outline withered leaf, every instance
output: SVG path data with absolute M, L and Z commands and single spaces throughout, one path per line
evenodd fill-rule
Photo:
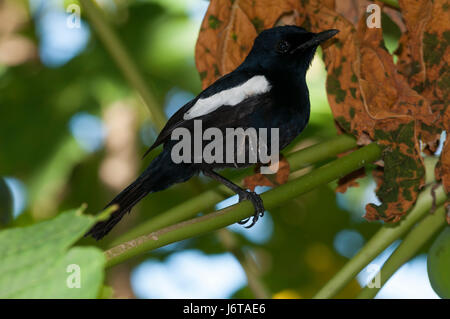
M 363 13 L 367 11 L 369 5 L 374 3 L 373 1 L 367 0 L 347 0 L 345 1 L 337 1 L 335 7 L 335 11 L 341 15 L 346 19 L 355 25 L 357 25 L 359 20 Z M 394 8 L 388 7 L 384 7 L 383 11 L 399 28 L 403 32 L 405 31 L 405 27 L 400 12 Z
M 375 133 L 378 143 L 384 147 L 383 156 L 384 166 L 382 180 L 376 192 L 382 203 L 379 207 L 373 204 L 367 204 L 365 217 L 369 220 L 374 220 L 381 219 L 388 222 L 396 222 L 412 207 L 416 200 L 420 189 L 424 185 L 425 171 L 422 158 L 419 152 L 419 144 L 416 138 L 415 130 L 416 126 L 414 121 L 387 119 L 389 120 L 382 120 L 376 125 Z
M 259 166 L 255 170 L 256 174 L 244 178 L 243 183 L 244 187 L 254 192 L 255 186 L 266 186 L 273 187 L 278 186 L 284 184 L 288 181 L 290 170 L 290 166 L 288 162 L 284 156 L 280 153 L 280 158 L 278 164 L 278 171 L 274 174 L 266 174 L 264 175 L 259 172 Z
M 258 33 L 263 30 L 274 26 L 280 17 L 288 13 L 300 11 L 300 1 L 294 0 L 260 0 L 256 1 L 250 0 L 212 0 L 202 23 L 195 51 L 197 68 L 201 76 L 202 82 L 204 88 L 210 85 L 219 77 L 230 72 L 242 63 L 249 52 Z M 301 24 L 300 16 L 296 14 L 296 24 Z
M 366 175 L 364 167 L 353 172 L 338 180 L 338 185 L 335 191 L 341 193 L 345 193 L 348 188 L 351 187 L 355 187 L 359 186 L 358 182 L 356 180 Z
M 450 31 L 448 27 L 448 21 L 450 21 L 450 6 L 447 0 L 438 0 L 432 1 L 420 0 L 416 2 L 399 0 L 401 11 L 408 31 L 402 35 L 398 52 L 399 56 L 398 67 L 400 72 L 406 76 L 411 86 L 429 101 L 434 117 L 433 125 L 423 124 L 421 139 L 427 144 L 426 150 L 430 153 L 435 153 L 442 130 L 447 130 L 447 137 L 438 163 L 436 167 L 436 178 L 441 180 L 447 193 L 450 194 L 450 145 L 449 141 L 450 119 L 449 99 L 450 85 Z
M 421 126 L 420 139 L 427 144 L 427 149 L 431 154 L 436 150 L 440 134 L 445 125 L 444 121 L 445 113 L 449 112 L 448 107 L 450 84 L 450 31 L 448 27 L 448 21 L 450 21 L 450 12 L 448 0 L 440 0 L 430 1 L 426 0 L 412 1 L 399 0 L 399 4 L 407 30 L 402 36 L 397 54 L 399 55 L 398 66 L 399 71 L 406 76 L 411 87 L 428 100 L 434 116 L 434 120 L 432 126 L 424 122 Z
M 386 221 L 395 221 L 409 210 L 416 200 L 418 192 L 424 181 L 424 169 L 417 137 L 418 124 L 425 122 L 430 124 L 433 119 L 429 105 L 425 99 L 409 87 L 405 79 L 396 70 L 393 59 L 384 46 L 381 29 L 368 29 L 363 15 L 357 28 L 343 17 L 332 10 L 320 6 L 320 1 L 317 1 L 318 11 L 311 18 L 312 29 L 317 31 L 333 27 L 342 31 L 336 36 L 339 44 L 324 49 L 324 58 L 328 71 L 327 86 L 329 101 L 336 121 L 342 130 L 360 137 L 366 135 L 383 146 L 384 176 L 377 193 L 383 204 L 379 207 L 372 205 L 367 206 L 366 217 L 370 219 L 382 219 Z M 407 161 L 408 166 L 401 166 L 402 161 Z
M 323 57 L 327 70 L 327 89 L 328 99 L 338 131 L 353 134 L 361 144 L 376 142 L 383 148 L 382 162 L 374 172 L 377 182 L 377 193 L 382 203 L 379 207 L 370 203 L 366 208 L 366 218 L 371 220 L 398 221 L 413 205 L 424 182 L 424 168 L 420 142 L 424 143 L 432 152 L 436 148 L 439 135 L 450 121 L 448 112 L 449 88 L 450 31 L 447 26 L 450 16 L 448 0 L 423 0 L 413 1 L 399 0 L 401 11 L 385 10 L 405 33 L 401 36 L 398 64 L 385 48 L 381 29 L 368 29 L 365 22 L 366 17 L 361 5 L 366 0 L 352 0 L 345 3 L 328 0 L 312 0 L 294 1 L 212 0 L 203 23 L 196 49 L 196 62 L 205 88 L 218 77 L 231 71 L 241 63 L 252 46 L 253 40 L 260 31 L 286 21 L 300 25 L 314 32 L 334 28 L 341 31 L 329 43 L 323 46 Z M 449 191 L 449 143 L 447 139 L 436 173 Z M 264 176 L 257 174 L 244 183 L 250 187 L 257 185 L 273 186 L 274 182 Z M 337 190 L 343 190 L 354 184 L 351 174 Z M 377 1 L 378 6 L 383 7 L 383 3 Z M 351 8 L 349 3 L 360 8 Z M 398 19 L 401 12 L 403 22 Z

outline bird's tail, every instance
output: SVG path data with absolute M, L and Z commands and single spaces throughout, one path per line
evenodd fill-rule
M 160 191 L 176 183 L 184 182 L 190 178 L 195 174 L 195 170 L 189 164 L 177 164 L 173 163 L 170 157 L 170 152 L 164 150 L 159 156 L 155 158 L 149 166 L 138 178 L 115 197 L 105 208 L 115 204 L 119 207 L 107 220 L 96 223 L 84 236 L 92 235 L 97 241 L 109 233 L 114 226 L 120 221 L 125 214 L 130 212 L 133 207 L 144 197 L 150 193 Z

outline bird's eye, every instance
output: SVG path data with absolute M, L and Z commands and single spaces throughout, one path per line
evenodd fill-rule
M 276 48 L 277 52 L 282 53 L 286 53 L 288 52 L 290 48 L 290 44 L 286 40 L 283 40 L 279 41 Z

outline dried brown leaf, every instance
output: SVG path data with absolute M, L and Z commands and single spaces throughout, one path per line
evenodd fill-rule
M 292 0 L 260 0 L 256 1 L 248 0 L 212 0 L 202 23 L 198 40 L 196 46 L 196 60 L 197 68 L 200 74 L 204 88 L 210 85 L 219 77 L 232 71 L 242 62 L 249 52 L 254 40 L 259 32 L 267 28 L 273 27 L 283 15 L 294 13 L 295 24 L 301 24 L 301 18 L 298 12 L 301 11 L 300 1 Z
M 322 48 L 327 71 L 327 90 L 329 103 L 339 132 L 351 133 L 357 137 L 359 144 L 367 144 L 376 141 L 383 149 L 382 162 L 377 162 L 380 167 L 374 171 L 377 182 L 377 194 L 383 203 L 379 206 L 368 204 L 366 218 L 396 221 L 412 207 L 424 182 L 424 165 L 419 141 L 424 141 L 432 152 L 436 147 L 439 134 L 450 121 L 448 112 L 449 70 L 448 65 L 450 57 L 449 47 L 450 35 L 447 25 L 450 19 L 448 1 L 442 0 L 429 1 L 423 0 L 413 1 L 399 0 L 403 22 L 399 18 L 399 12 L 390 8 L 384 10 L 399 26 L 402 31 L 407 31 L 401 38 L 398 64 L 394 63 L 393 58 L 385 48 L 381 29 L 368 29 L 365 22 L 365 0 L 354 0 L 336 3 L 331 0 L 315 0 L 293 1 L 212 0 L 203 23 L 196 49 L 197 66 L 201 75 L 204 87 L 210 84 L 218 77 L 231 71 L 241 63 L 250 49 L 256 35 L 263 29 L 278 25 L 295 23 L 315 32 L 333 28 L 340 30 L 336 37 Z M 436 172 L 448 190 L 449 170 L 448 139 Z M 250 189 L 257 185 L 273 186 L 276 182 L 265 176 L 256 174 L 244 182 Z M 350 174 L 343 180 L 337 190 L 344 190 L 355 182 Z
M 450 6 L 447 0 L 427 1 L 429 0 L 410 1 L 400 0 L 399 2 L 407 30 L 400 39 L 398 68 L 400 72 L 406 76 L 411 87 L 428 100 L 434 117 L 433 124 L 421 123 L 420 139 L 427 144 L 428 153 L 434 153 L 437 147 L 440 134 L 445 125 L 444 116 L 448 111 L 448 106 L 450 86 L 450 31 L 448 27 L 448 21 L 450 21 Z
M 285 157 L 280 154 L 280 159 L 278 163 L 278 171 L 274 174 L 268 174 L 264 175 L 259 172 L 259 167 L 255 168 L 256 173 L 243 179 L 243 183 L 244 187 L 253 191 L 256 186 L 266 186 L 273 187 L 285 184 L 288 180 L 290 172 L 290 166 L 288 162 Z
M 359 184 L 356 180 L 365 176 L 366 175 L 364 167 L 353 172 L 338 180 L 338 185 L 335 191 L 341 193 L 345 193 L 349 187 L 357 187 L 360 185 Z
M 383 148 L 384 174 L 377 193 L 383 204 L 379 206 L 368 205 L 366 217 L 370 219 L 382 219 L 386 221 L 396 221 L 411 208 L 417 198 L 418 192 L 424 181 L 424 169 L 417 137 L 420 122 L 431 124 L 433 118 L 429 104 L 423 97 L 409 87 L 404 77 L 397 72 L 393 59 L 384 46 L 382 31 L 378 29 L 368 29 L 363 15 L 356 29 L 352 23 L 334 11 L 321 5 L 320 1 L 311 2 L 307 9 L 310 14 L 311 29 L 316 32 L 330 28 L 336 28 L 341 31 L 336 37 L 335 44 L 324 49 L 324 58 L 328 71 L 327 85 L 328 97 L 336 122 L 342 130 L 355 135 L 362 141 L 377 141 Z

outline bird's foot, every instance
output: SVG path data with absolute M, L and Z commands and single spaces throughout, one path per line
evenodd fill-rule
M 243 220 L 239 222 L 238 223 L 242 225 L 246 224 L 250 219 L 252 217 L 252 221 L 250 225 L 244 227 L 246 228 L 250 228 L 255 225 L 255 224 L 259 218 L 264 216 L 264 211 L 265 211 L 264 207 L 263 202 L 260 196 L 254 192 L 248 191 L 242 191 L 239 195 L 239 202 L 240 202 L 244 200 L 249 200 L 251 201 L 253 205 L 255 210 L 254 215 Z

